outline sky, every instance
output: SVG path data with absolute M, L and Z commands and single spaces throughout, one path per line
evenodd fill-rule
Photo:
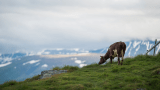
M 79 48 L 88 50 L 93 49 L 97 49 L 109 46 L 110 44 L 115 42 L 122 41 L 126 42 L 134 39 L 138 39 L 142 40 L 146 39 L 150 39 L 154 40 L 160 38 L 160 4 L 160 0 L 0 0 L 0 53 L 11 53 L 17 51 L 40 51 L 45 48 Z

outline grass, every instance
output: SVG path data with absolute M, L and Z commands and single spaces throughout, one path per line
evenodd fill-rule
M 61 68 L 59 67 L 54 67 L 53 70 L 68 70 L 68 72 L 72 72 L 79 69 L 79 67 L 77 66 L 73 66 L 65 65 L 65 66 Z
M 148 56 L 143 55 L 139 55 L 134 58 L 125 58 L 123 62 L 123 65 L 117 65 L 118 62 L 108 63 L 104 65 L 99 65 L 95 63 L 90 65 L 85 66 L 82 68 L 80 68 L 72 66 L 67 66 L 61 67 L 63 68 L 57 67 L 53 68 L 53 70 L 65 70 L 63 69 L 70 71 L 67 73 L 58 74 L 51 76 L 53 77 L 42 79 L 38 79 L 40 75 L 35 76 L 31 78 L 29 78 L 24 81 L 19 82 L 15 81 L 10 81 L 3 83 L 5 84 L 0 85 L 0 90 L 136 90 L 142 88 L 146 90 L 160 90 L 160 74 L 157 73 L 160 72 L 160 53 L 156 56 L 152 56 L 146 55 Z

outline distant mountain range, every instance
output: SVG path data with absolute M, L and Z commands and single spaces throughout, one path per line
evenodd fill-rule
M 100 57 L 98 56 L 103 55 L 107 52 L 109 46 L 104 48 L 93 50 L 89 50 L 89 51 L 82 49 L 75 48 L 73 49 L 64 49 L 60 48 L 56 49 L 45 49 L 40 52 L 34 53 L 23 52 L 19 52 L 8 54 L 0 54 L 0 84 L 4 83 L 6 81 L 10 80 L 14 80 L 21 81 L 26 79 L 27 78 L 32 77 L 41 73 L 41 71 L 51 69 L 52 67 L 59 66 L 69 65 L 82 67 L 92 63 L 98 63 L 100 58 Z M 125 57 L 133 57 L 140 54 L 145 54 L 155 43 L 154 41 L 148 40 L 144 41 L 140 40 L 131 40 L 133 41 L 125 42 L 127 47 L 126 48 Z M 156 55 L 160 50 L 160 43 L 156 48 Z M 149 54 L 149 55 L 153 55 L 153 49 Z M 61 55 L 59 58 L 56 54 Z M 91 53 L 97 53 L 95 54 L 89 54 Z
M 0 54 L 0 68 L 2 63 L 3 64 L 18 58 L 21 59 L 19 58 L 27 56 L 42 55 L 58 55 L 56 54 L 67 55 L 75 54 L 84 53 L 89 53 L 89 51 L 85 51 L 84 49 L 80 49 L 76 48 L 70 49 L 56 48 L 58 49 L 45 49 L 40 52 L 35 53 L 31 52 L 30 53 L 26 52 L 18 52 L 7 54 Z
M 147 51 L 148 50 L 154 46 L 155 45 L 155 41 L 148 40 L 144 41 L 140 40 L 133 40 L 129 42 L 125 42 L 125 43 L 127 47 L 126 46 L 125 56 L 127 57 L 131 57 L 132 56 L 133 57 L 140 54 L 145 54 Z M 106 53 L 108 49 L 108 47 L 104 47 L 106 48 L 103 48 L 95 50 L 91 50 L 88 52 L 93 53 Z M 156 53 L 155 51 L 156 55 L 160 50 L 160 44 L 156 46 Z M 153 55 L 154 50 L 152 50 L 147 54 L 149 55 Z
M 100 53 L 105 54 L 107 51 L 109 46 L 104 48 L 93 50 L 87 50 L 89 51 L 82 49 L 75 48 L 73 49 L 65 49 L 61 48 L 53 49 L 45 49 L 40 52 L 34 53 L 30 52 L 32 53 L 19 52 L 8 54 L 0 54 L 0 64 L 4 63 L 8 61 L 10 61 L 16 58 L 20 58 L 26 56 L 41 55 L 55 55 L 59 54 L 66 55 L 74 54 L 85 53 Z M 145 54 L 147 51 L 148 50 L 153 46 L 155 45 L 155 41 L 148 40 L 144 41 L 140 40 L 131 40 L 133 41 L 125 42 L 125 43 L 127 47 L 126 46 L 125 56 L 129 57 L 131 56 L 133 57 L 140 54 Z M 160 50 L 160 43 L 156 48 L 156 55 Z M 152 51 L 147 54 L 151 55 L 153 54 L 153 49 Z

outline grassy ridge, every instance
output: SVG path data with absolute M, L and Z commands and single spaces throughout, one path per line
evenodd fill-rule
M 139 55 L 134 58 L 128 58 L 124 59 L 123 65 L 117 65 L 117 62 L 113 62 L 112 64 L 108 63 L 104 65 L 92 64 L 81 68 L 70 66 L 65 66 L 62 68 L 56 67 L 52 68 L 57 70 L 62 69 L 66 69 L 70 72 L 54 75 L 50 78 L 43 79 L 39 80 L 38 79 L 40 75 L 34 76 L 33 78 L 29 78 L 24 81 L 20 82 L 12 81 L 6 82 L 2 85 L 0 85 L 0 90 L 51 90 L 136 90 L 140 88 L 142 88 L 148 90 L 160 90 L 160 74 L 158 74 L 160 71 L 160 53 L 156 56 L 151 56 Z

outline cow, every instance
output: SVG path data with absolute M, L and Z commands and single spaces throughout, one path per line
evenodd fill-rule
M 111 45 L 110 46 L 108 50 L 104 56 L 100 56 L 100 60 L 98 64 L 99 64 L 99 65 L 103 63 L 109 58 L 110 58 L 110 62 L 112 63 L 112 59 L 115 59 L 113 58 L 118 57 L 118 66 L 120 63 L 120 57 L 122 57 L 121 65 L 122 65 L 123 59 L 125 52 L 126 48 L 126 44 L 123 42 L 117 42 Z

